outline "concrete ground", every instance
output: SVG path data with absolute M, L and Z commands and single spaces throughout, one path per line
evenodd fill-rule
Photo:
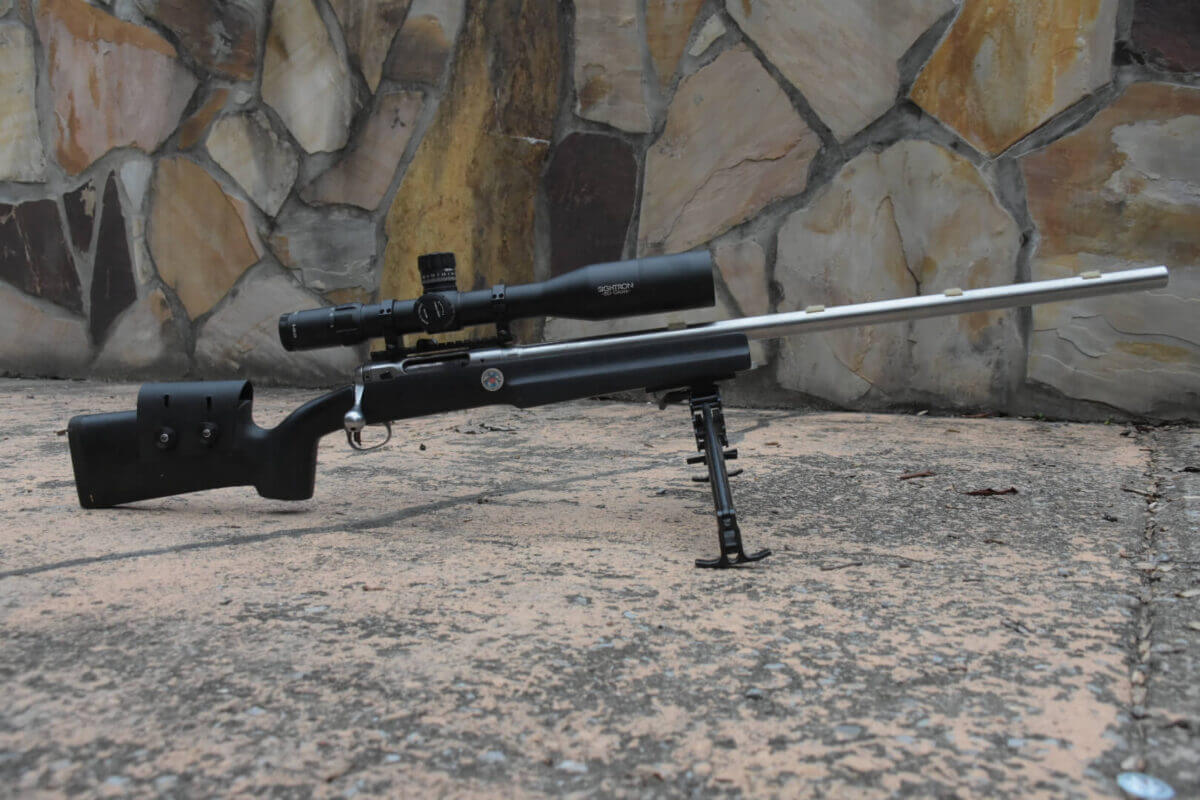
M 290 505 L 234 488 L 98 512 L 78 508 L 63 429 L 72 414 L 133 408 L 136 386 L 5 380 L 0 387 L 0 795 L 29 797 L 65 795 L 475 796 L 1120 797 L 1114 777 L 1139 768 L 1170 781 L 1182 799 L 1200 794 L 1200 430 L 916 416 L 729 410 L 728 422 L 746 473 L 733 481 L 748 547 L 771 547 L 776 555 L 751 568 L 722 572 L 693 569 L 692 559 L 716 554 L 708 488 L 688 481 L 684 458 L 694 453 L 686 409 L 593 401 L 526 411 L 498 408 L 401 423 L 392 444 L 372 454 L 352 453 L 336 436 L 325 440 L 315 499 Z M 313 392 L 265 391 L 257 400 L 259 422 L 272 424 Z M 1017 492 L 983 497 L 966 492 L 1011 487 Z

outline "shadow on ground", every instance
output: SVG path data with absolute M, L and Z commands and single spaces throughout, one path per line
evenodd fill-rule
M 689 482 L 683 461 L 693 446 L 686 410 L 624 403 L 579 403 L 526 412 L 495 408 L 402 423 L 393 444 L 373 454 L 349 453 L 334 436 L 325 441 L 315 499 L 289 506 L 237 488 L 98 512 L 77 507 L 63 429 L 71 414 L 132 408 L 135 387 L 6 380 L 0 424 L 0 628 L 0 786 L 0 793 L 350 795 L 357 793 L 475 796 L 598 793 L 614 796 L 1116 797 L 1115 774 L 1139 766 L 1171 781 L 1182 797 L 1200 792 L 1200 614 L 1200 473 L 1200 432 L 1007 420 L 730 410 L 727 420 L 746 472 L 733 483 L 749 548 L 771 547 L 774 557 L 740 571 L 697 571 L 692 559 L 716 554 L 716 538 L 706 486 Z M 260 394 L 261 414 L 275 421 L 306 396 L 270 390 Z M 978 497 L 967 491 L 1011 488 L 1017 493 Z

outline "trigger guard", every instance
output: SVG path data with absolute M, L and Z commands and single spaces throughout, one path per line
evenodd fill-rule
M 381 424 L 385 427 L 387 434 L 383 441 L 373 445 L 367 446 L 362 446 L 361 431 L 352 432 L 348 430 L 346 432 L 348 442 L 352 449 L 364 452 L 371 451 L 382 447 L 388 443 L 393 436 L 392 425 L 390 421 Z

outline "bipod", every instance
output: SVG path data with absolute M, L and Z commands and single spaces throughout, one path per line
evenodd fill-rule
M 686 459 L 689 464 L 706 464 L 708 476 L 697 476 L 692 480 L 709 483 L 713 498 L 720 552 L 718 559 L 696 559 L 696 566 L 706 568 L 726 568 L 763 559 L 772 553 L 767 548 L 747 556 L 744 550 L 728 478 L 741 473 L 740 468 L 731 472 L 726 469 L 726 459 L 737 459 L 737 449 L 727 450 L 728 444 L 721 398 L 718 387 L 714 384 L 691 387 L 687 392 L 674 393 L 663 400 L 663 405 L 670 400 L 688 398 L 697 448 L 702 454 Z

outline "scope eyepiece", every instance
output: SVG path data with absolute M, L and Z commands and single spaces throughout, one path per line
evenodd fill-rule
M 512 320 L 540 316 L 595 320 L 713 306 L 715 300 L 712 257 L 706 250 L 688 253 L 590 265 L 541 282 L 466 292 L 457 291 L 453 253 L 427 254 L 418 259 L 424 294 L 416 300 L 390 300 L 375 304 L 355 303 L 283 314 L 279 322 L 280 339 L 288 351 L 355 345 L 372 338 L 393 338 L 412 333 L 439 333 L 477 324 L 506 324 Z

